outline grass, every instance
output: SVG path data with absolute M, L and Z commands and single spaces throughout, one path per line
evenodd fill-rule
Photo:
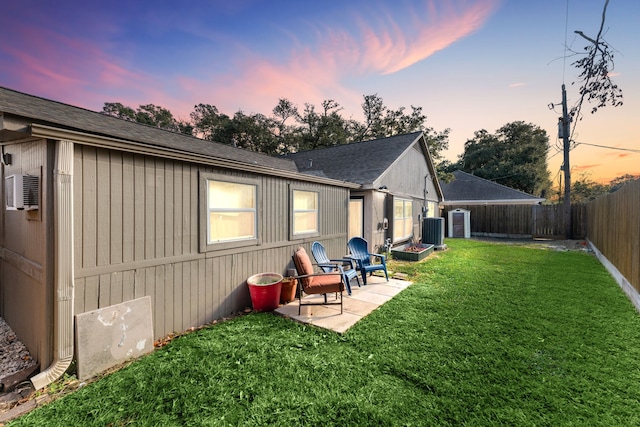
M 10 426 L 33 425 L 89 426 L 160 425 L 370 425 L 374 426 L 443 425 L 627 426 L 640 424 L 640 317 L 610 276 L 591 255 L 581 252 L 563 252 L 474 241 L 448 240 L 449 250 L 421 263 L 396 263 L 395 268 L 410 274 L 414 284 L 342 335 L 303 325 L 266 313 L 249 314 L 181 337 L 131 365 L 14 421 Z

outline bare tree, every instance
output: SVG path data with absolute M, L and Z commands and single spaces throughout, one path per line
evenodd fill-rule
M 595 113 L 598 109 L 608 105 L 615 107 L 622 105 L 622 90 L 612 81 L 611 76 L 614 69 L 614 49 L 604 39 L 604 28 L 609 0 L 606 0 L 603 9 L 600 27 L 595 39 L 586 35 L 581 31 L 577 30 L 574 32 L 589 42 L 582 52 L 574 52 L 575 54 L 584 56 L 571 64 L 581 71 L 578 78 L 581 83 L 579 90 L 580 97 L 576 104 L 572 107 L 570 113 L 575 119 L 580 120 L 582 106 L 585 100 L 590 103 L 594 103 L 590 113 Z

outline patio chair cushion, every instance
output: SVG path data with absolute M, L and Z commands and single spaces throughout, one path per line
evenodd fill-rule
M 299 247 L 294 254 L 294 262 L 300 276 L 309 275 L 314 275 L 307 277 L 302 277 L 299 279 L 305 293 L 310 294 L 322 294 L 334 292 L 340 292 L 344 290 L 344 286 L 341 274 L 331 273 L 322 274 L 320 273 L 314 274 L 313 265 L 304 247 Z
M 294 254 L 294 263 L 299 275 L 309 275 L 314 273 L 313 269 L 313 265 L 304 247 L 299 247 Z M 300 278 L 301 284 L 305 287 L 311 286 L 314 276 L 304 277 Z

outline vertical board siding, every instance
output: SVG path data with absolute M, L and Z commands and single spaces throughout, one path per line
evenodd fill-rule
M 82 258 L 83 262 L 82 266 L 86 268 L 96 266 L 96 243 L 97 221 L 96 217 L 97 203 L 97 173 L 96 158 L 97 154 L 95 149 L 83 150 L 82 163 L 83 162 L 80 200 L 82 200 L 82 222 L 81 235 L 82 249 Z
M 135 212 L 134 168 L 134 156 L 125 152 L 122 157 L 122 217 L 121 230 L 115 229 L 116 223 L 111 235 L 121 232 L 122 238 L 122 262 L 126 263 L 134 261 L 135 255 L 135 232 L 134 228 Z
M 164 173 L 165 181 L 164 188 L 165 192 L 164 199 L 164 209 L 165 213 L 164 217 L 165 233 L 164 231 L 165 239 L 165 249 L 164 253 L 166 257 L 170 257 L 174 255 L 174 217 L 175 201 L 174 178 L 174 172 L 175 162 L 165 161 L 165 169 Z
M 123 263 L 123 211 L 124 199 L 123 195 L 125 186 L 123 182 L 123 166 L 122 153 L 118 152 L 110 152 L 111 158 L 110 165 L 110 181 L 109 185 L 110 191 L 110 202 L 108 207 L 109 215 L 107 219 L 111 222 L 110 231 L 110 245 L 107 246 L 111 250 L 110 257 L 110 264 Z
M 96 265 L 102 266 L 111 264 L 111 235 L 110 226 L 111 210 L 110 206 L 117 203 L 112 203 L 111 198 L 112 190 L 110 173 L 111 169 L 110 165 L 114 163 L 110 161 L 109 152 L 101 149 L 96 152 L 95 186 L 96 196 L 96 203 L 95 214 L 97 231 L 96 236 Z
M 143 213 L 144 219 L 144 259 L 150 259 L 155 258 L 155 231 L 156 233 L 155 224 L 156 217 L 155 212 L 156 181 L 155 176 L 155 158 L 145 157 L 144 196 L 144 209 Z
M 155 338 L 183 331 L 229 315 L 251 305 L 246 279 L 256 273 L 271 271 L 283 274 L 291 267 L 291 255 L 297 246 L 303 245 L 310 250 L 311 239 L 289 241 L 291 185 L 319 192 L 320 240 L 337 256 L 343 256 L 346 250 L 348 189 L 325 185 L 293 181 L 286 179 L 204 167 L 173 160 L 111 151 L 93 147 L 77 145 L 75 154 L 76 176 L 74 183 L 75 206 L 80 221 L 76 223 L 76 267 L 77 273 L 75 311 L 80 313 L 145 296 L 151 296 Z M 259 246 L 208 252 L 199 252 L 199 215 L 200 209 L 199 180 L 202 171 L 258 180 L 260 191 L 259 221 L 261 237 Z
M 3 152 L 13 155 L 12 163 L 2 166 L 3 178 L 15 174 L 27 174 L 39 177 L 39 209 L 31 211 L 7 210 L 2 205 L 0 215 L 0 255 L 0 315 L 12 326 L 13 330 L 31 352 L 32 356 L 43 366 L 50 362 L 52 356 L 50 347 L 46 346 L 52 321 L 53 293 L 48 286 L 53 273 L 52 267 L 53 257 L 51 249 L 53 235 L 50 222 L 53 196 L 49 190 L 52 186 L 53 144 L 42 139 L 19 144 L 12 144 L 4 147 Z M 0 191 L 3 201 L 5 195 L 4 179 Z
M 158 159 L 156 162 L 155 186 L 156 192 L 154 212 L 155 210 L 155 257 L 160 258 L 165 257 L 165 203 L 166 192 L 165 185 L 165 173 L 164 160 Z
M 134 260 L 137 261 L 144 260 L 145 226 L 145 192 L 144 175 L 145 171 L 144 166 L 144 157 L 137 154 L 134 158 L 134 175 L 132 183 L 134 191 L 134 215 L 133 222 L 134 244 Z

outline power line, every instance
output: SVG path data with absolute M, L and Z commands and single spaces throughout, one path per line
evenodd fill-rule
M 566 0 L 566 4 L 565 25 L 564 50 L 563 61 L 563 75 L 562 79 L 564 85 L 565 82 L 565 74 L 566 68 L 567 50 L 568 50 L 567 43 L 568 26 L 569 14 L 569 0 Z
M 610 149 L 624 151 L 632 152 L 636 153 L 640 153 L 640 149 L 633 149 L 617 147 L 608 146 L 581 142 L 575 142 L 574 146 L 581 145 L 593 146 L 596 147 Z

